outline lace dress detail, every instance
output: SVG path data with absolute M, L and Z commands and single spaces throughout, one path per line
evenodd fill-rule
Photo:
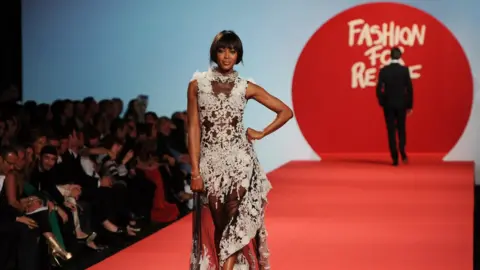
M 200 158 L 200 172 L 204 182 L 206 193 L 203 199 L 205 204 L 202 215 L 208 210 L 210 214 L 211 221 L 206 217 L 202 216 L 202 227 L 214 224 L 213 241 L 214 245 L 209 248 L 203 243 L 197 243 L 202 251 L 191 256 L 192 269 L 208 270 L 221 268 L 227 258 L 234 254 L 238 254 L 235 269 L 270 269 L 268 262 L 269 253 L 266 242 L 267 234 L 264 224 L 264 216 L 268 192 L 272 187 L 261 167 L 252 145 L 247 139 L 243 121 L 244 108 L 247 102 L 246 93 L 248 81 L 239 77 L 237 72 L 233 72 L 227 75 L 222 75 L 214 69 L 207 72 L 193 74 L 198 86 L 198 92 L 197 96 L 201 129 Z M 217 257 L 218 254 L 218 264 L 210 260 L 208 264 L 205 258 Z M 207 241 L 205 235 L 211 234 L 202 228 L 202 241 Z M 198 264 L 201 268 L 192 268 Z

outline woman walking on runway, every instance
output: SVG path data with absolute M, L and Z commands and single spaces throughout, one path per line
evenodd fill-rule
M 251 142 L 259 140 L 277 130 L 293 117 L 292 110 L 281 101 L 267 92 L 261 87 L 238 76 L 233 66 L 242 62 L 243 48 L 240 38 L 233 31 L 223 31 L 216 35 L 210 49 L 210 61 L 215 64 L 208 72 L 196 73 L 188 88 L 188 145 L 192 166 L 191 189 L 195 192 L 196 204 L 194 215 L 194 230 L 193 249 L 191 259 L 191 269 L 207 270 L 260 269 L 270 269 L 268 261 L 269 253 L 266 240 L 267 233 L 264 224 L 264 216 L 268 192 L 272 187 L 261 167 Z M 248 99 L 254 99 L 277 114 L 275 120 L 262 131 L 244 128 L 243 123 L 244 108 Z

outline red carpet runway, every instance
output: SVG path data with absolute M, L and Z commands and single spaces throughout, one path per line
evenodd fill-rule
M 268 175 L 274 187 L 270 195 L 270 204 L 267 211 L 267 224 L 271 254 L 271 265 L 273 270 L 319 269 L 328 270 L 473 270 L 473 225 L 474 163 L 442 162 L 430 156 L 418 155 L 411 157 L 409 165 L 390 167 L 387 158 L 370 156 L 343 158 L 329 157 L 329 161 L 313 162 L 290 162 Z M 191 217 L 183 219 L 91 268 L 95 270 L 120 269 L 148 269 L 183 270 L 188 268 L 191 234 Z

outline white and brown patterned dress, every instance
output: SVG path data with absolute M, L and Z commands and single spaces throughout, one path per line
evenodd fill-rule
M 270 269 L 268 261 L 269 253 L 266 242 L 267 234 L 264 224 L 264 216 L 268 193 L 271 185 L 260 165 L 252 144 L 247 139 L 243 121 L 244 109 L 247 102 L 246 93 L 248 81 L 239 77 L 237 71 L 227 75 L 223 75 L 211 68 L 208 72 L 195 73 L 193 79 L 197 81 L 198 87 L 197 97 L 201 130 L 200 155 L 199 165 L 206 192 L 197 199 L 197 203 L 201 201 L 194 212 L 194 224 L 193 247 L 191 259 L 191 269 L 200 270 L 220 270 L 228 256 L 238 254 L 235 269 Z

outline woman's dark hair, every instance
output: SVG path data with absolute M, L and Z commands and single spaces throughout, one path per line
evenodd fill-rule
M 237 54 L 237 59 L 236 64 L 242 63 L 243 59 L 243 47 L 242 42 L 238 35 L 234 31 L 224 30 L 217 34 L 214 39 L 211 45 L 210 50 L 210 62 L 217 64 L 217 52 L 221 49 L 232 49 L 236 51 L 238 55 Z
M 133 100 L 130 100 L 127 106 L 127 109 L 124 115 L 124 119 L 128 119 L 130 118 L 136 122 L 139 120 L 139 116 L 135 108 L 135 102 L 138 100 L 134 99 L 131 99 Z
M 104 148 L 109 149 L 113 149 L 111 148 L 115 145 L 118 145 L 123 146 L 123 141 L 113 136 L 108 136 L 103 140 L 101 144 Z

